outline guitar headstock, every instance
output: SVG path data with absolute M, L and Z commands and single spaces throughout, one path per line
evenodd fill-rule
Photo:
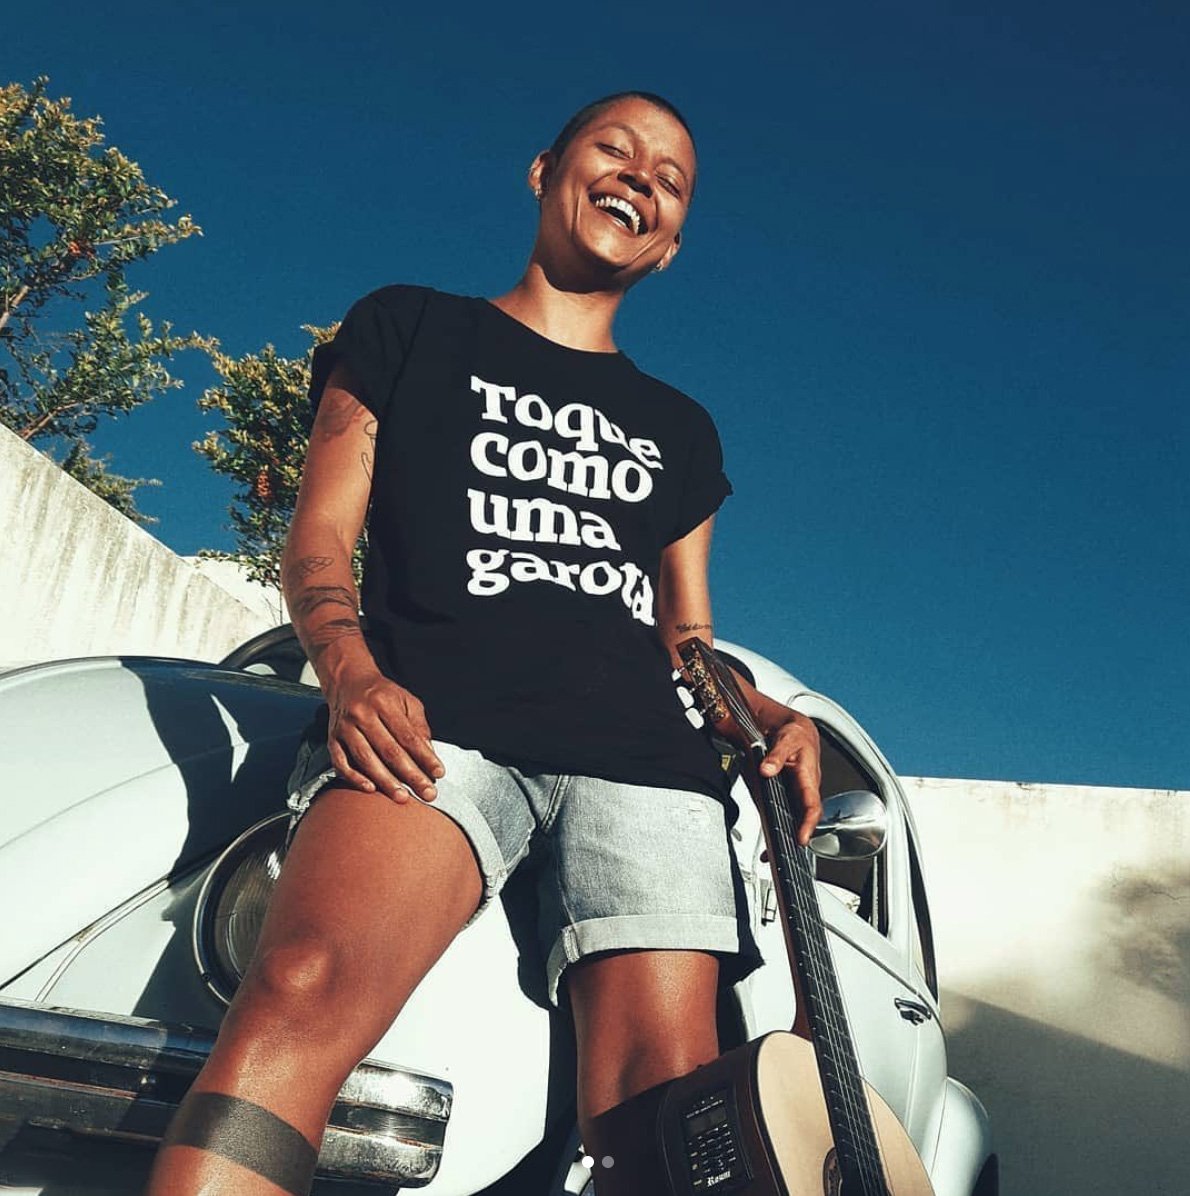
M 683 663 L 683 671 L 700 712 L 724 736 L 745 747 L 764 746 L 764 737 L 732 671 L 701 638 L 694 636 L 680 642 L 676 647 Z

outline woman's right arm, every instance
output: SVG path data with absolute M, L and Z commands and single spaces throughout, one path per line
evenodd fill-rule
M 396 801 L 408 800 L 407 786 L 428 801 L 436 796 L 432 778 L 441 777 L 445 770 L 433 750 L 422 703 L 413 694 L 383 675 L 363 638 L 351 559 L 367 510 L 376 443 L 377 419 L 357 398 L 358 387 L 342 361 L 332 369 L 317 410 L 291 526 L 282 557 L 282 588 L 294 629 L 316 673 L 330 711 L 328 740 L 331 762 L 344 780 L 366 790 L 380 789 Z

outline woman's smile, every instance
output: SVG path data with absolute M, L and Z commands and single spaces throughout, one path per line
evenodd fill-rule
M 595 207 L 604 211 L 619 227 L 635 236 L 642 235 L 648 231 L 648 218 L 631 200 L 607 193 L 592 193 L 591 200 Z

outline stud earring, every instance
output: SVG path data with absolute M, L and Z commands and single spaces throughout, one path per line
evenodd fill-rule
M 543 190 L 544 190 L 541 186 L 537 186 L 534 190 L 534 194 L 537 201 L 540 202 L 543 196 Z

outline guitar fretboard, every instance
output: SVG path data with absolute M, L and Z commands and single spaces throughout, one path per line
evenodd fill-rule
M 789 931 L 790 947 L 815 1053 L 841 1176 L 843 1196 L 889 1196 L 863 1082 L 819 908 L 809 850 L 798 845 L 796 838 L 797 823 L 786 788 L 778 777 L 760 779 L 760 813 L 766 829 L 780 909 Z M 767 751 L 766 740 L 730 672 L 699 639 L 694 641 L 690 653 L 701 662 L 701 670 L 682 652 L 697 688 L 703 690 L 706 682 L 697 675 L 700 671 L 714 679 L 713 694 L 702 693 L 714 722 L 729 712 L 748 740 L 754 765 L 758 765 Z M 715 714 L 715 697 L 721 705 Z
M 770 833 L 770 850 L 782 910 L 790 929 L 793 955 L 839 1162 L 844 1196 L 889 1196 L 861 1074 L 819 908 L 808 849 L 796 843 L 796 824 L 784 786 L 776 777 L 764 782 Z

